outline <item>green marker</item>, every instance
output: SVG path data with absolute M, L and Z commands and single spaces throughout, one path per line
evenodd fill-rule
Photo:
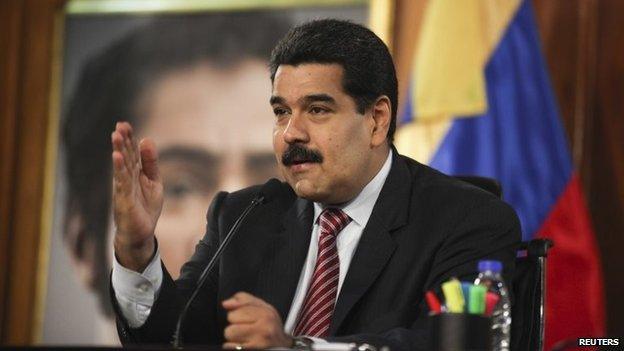
M 487 290 L 486 286 L 480 285 L 472 285 L 470 288 L 470 296 L 468 306 L 468 312 L 471 314 L 483 315 L 485 313 L 485 309 L 486 305 L 485 302 Z

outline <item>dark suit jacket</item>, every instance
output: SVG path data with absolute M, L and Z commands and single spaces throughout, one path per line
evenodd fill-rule
M 503 262 L 508 283 L 514 267 L 515 252 L 514 245 L 520 241 L 520 227 L 515 211 L 492 194 L 442 174 L 395 152 L 391 169 L 360 240 L 338 297 L 330 329 L 330 340 L 366 342 L 375 345 L 388 345 L 394 350 L 412 350 L 427 349 L 427 308 L 423 301 L 424 291 L 437 288 L 450 277 L 474 279 L 479 259 L 492 258 Z M 189 312 L 183 333 L 186 344 L 219 344 L 223 342 L 223 331 L 226 324 L 225 313 L 219 303 L 239 291 L 246 291 L 272 304 L 284 320 L 287 316 L 306 256 L 311 235 L 313 212 L 313 203 L 297 197 L 288 185 L 284 184 L 282 191 L 273 201 L 254 210 L 231 243 Z M 195 286 L 200 273 L 235 220 L 259 190 L 258 186 L 231 193 L 218 193 L 207 214 L 207 231 L 189 262 L 184 265 L 179 279 L 174 282 L 164 268 L 164 278 L 160 293 L 145 324 L 137 329 L 130 329 L 115 304 L 122 343 L 170 343 L 179 309 Z

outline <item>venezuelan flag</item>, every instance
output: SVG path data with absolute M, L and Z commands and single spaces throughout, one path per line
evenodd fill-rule
M 505 200 L 515 208 L 521 220 L 524 240 L 540 237 L 550 238 L 556 243 L 548 258 L 546 307 L 546 349 L 550 349 L 556 342 L 579 337 L 601 336 L 605 333 L 602 281 L 598 252 L 578 176 L 574 169 L 542 54 L 530 1 L 510 0 L 434 0 L 427 3 L 412 71 L 410 93 L 401 118 L 404 122 L 398 133 L 396 145 L 400 151 L 448 174 L 479 175 L 495 178 L 501 182 Z

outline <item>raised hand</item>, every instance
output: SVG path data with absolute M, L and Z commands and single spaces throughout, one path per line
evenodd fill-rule
M 155 248 L 154 237 L 154 231 L 162 209 L 163 201 L 163 188 L 158 169 L 157 161 L 158 157 L 154 142 L 148 139 L 143 139 L 138 146 L 134 136 L 132 126 L 126 122 L 118 122 L 115 130 L 111 135 L 113 150 L 112 155 L 113 171 L 113 204 L 115 228 L 114 246 L 117 257 L 120 263 L 127 268 L 137 271 L 142 272 L 148 264 Z

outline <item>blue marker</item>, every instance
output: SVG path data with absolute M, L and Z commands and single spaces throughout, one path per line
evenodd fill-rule
M 473 284 L 468 282 L 461 282 L 461 286 L 464 299 L 464 302 L 465 300 L 467 305 L 470 300 L 470 289 Z

